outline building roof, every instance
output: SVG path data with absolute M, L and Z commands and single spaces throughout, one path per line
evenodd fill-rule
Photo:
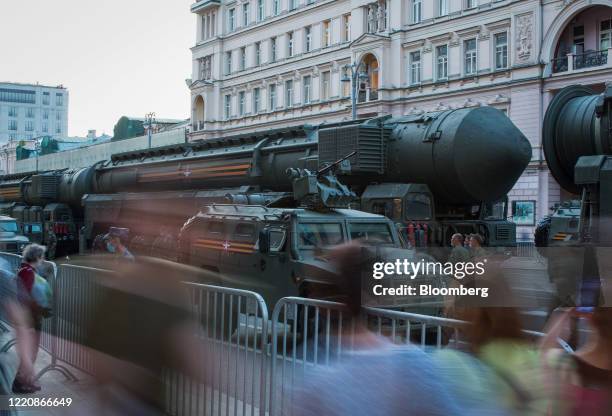
M 3 85 L 19 87 L 40 87 L 44 88 L 61 89 L 67 90 L 67 89 L 63 84 L 52 86 L 54 85 L 48 85 L 36 83 L 21 83 L 4 81 L 0 81 L 0 85 Z

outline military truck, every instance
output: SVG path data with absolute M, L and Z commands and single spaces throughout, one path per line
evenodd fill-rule
M 29 239 L 25 236 L 21 235 L 16 219 L 6 216 L 0 215 L 0 251 L 15 254 L 21 254 L 25 246 L 29 243 Z
M 43 243 L 56 246 L 56 253 L 69 253 L 83 240 L 89 246 L 98 232 L 98 225 L 118 215 L 128 215 L 136 221 L 160 224 L 159 218 L 169 214 L 177 217 L 170 230 L 149 226 L 137 239 L 151 251 L 154 242 L 162 242 L 170 233 L 175 240 L 183 222 L 195 214 L 200 206 L 214 194 L 216 198 L 225 197 L 227 202 L 236 202 L 259 195 L 291 193 L 292 181 L 286 174 L 288 169 L 319 170 L 352 153 L 351 157 L 339 166 L 336 176 L 361 198 L 352 207 L 390 216 L 407 240 L 415 245 L 447 246 L 451 235 L 456 232 L 484 234 L 487 246 L 507 247 L 516 245 L 515 225 L 505 218 L 505 199 L 531 158 L 531 148 L 527 139 L 502 112 L 490 107 L 457 109 L 404 117 L 387 117 L 317 125 L 303 125 L 117 154 L 110 159 L 79 169 L 6 175 L 0 181 L 0 212 L 10 215 L 15 203 L 23 204 L 28 211 L 39 206 L 58 214 L 43 218 Z M 163 201 L 180 206 L 181 220 L 174 213 L 174 208 L 162 207 L 160 212 L 153 212 L 150 206 L 159 206 Z M 268 201 L 276 206 L 287 206 L 287 201 L 279 197 L 278 202 Z M 97 214 L 86 219 L 88 210 Z
M 325 212 L 302 208 L 286 209 L 252 205 L 214 204 L 203 207 L 202 211 L 188 221 L 181 230 L 179 241 L 180 262 L 218 272 L 229 280 L 217 283 L 256 291 L 263 294 L 268 305 L 274 305 L 277 300 L 285 296 L 328 298 L 334 296 L 329 279 L 330 268 L 329 261 L 325 256 L 326 249 L 355 240 L 369 246 L 401 248 L 401 242 L 393 222 L 383 216 L 349 209 L 332 209 Z

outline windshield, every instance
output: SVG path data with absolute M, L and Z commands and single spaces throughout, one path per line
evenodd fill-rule
M 0 221 L 0 232 L 11 232 L 16 233 L 18 230 L 16 221 Z
M 392 235 L 388 223 L 350 223 L 349 228 L 351 240 L 359 240 L 366 244 L 375 245 L 393 245 L 394 243 Z
M 333 223 L 299 223 L 297 229 L 299 246 L 303 248 L 311 248 L 329 246 L 341 244 L 344 240 L 342 232 L 342 228 L 341 224 Z

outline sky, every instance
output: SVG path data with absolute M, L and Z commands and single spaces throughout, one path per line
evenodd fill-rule
M 113 126 L 122 115 L 142 117 L 147 113 L 155 112 L 158 118 L 188 119 L 190 111 L 190 95 L 184 79 L 191 78 L 191 47 L 195 44 L 196 18 L 189 8 L 194 0 L 0 0 L 0 82 L 38 83 L 48 85 L 64 85 L 69 90 L 69 136 L 85 136 L 89 128 L 112 135 Z

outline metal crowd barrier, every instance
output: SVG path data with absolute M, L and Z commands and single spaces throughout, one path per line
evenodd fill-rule
M 199 325 L 195 338 L 200 358 L 201 367 L 196 373 L 202 376 L 200 380 L 172 371 L 166 373 L 166 412 L 171 415 L 265 415 L 266 389 L 267 384 L 266 349 L 268 338 L 268 314 L 265 302 L 259 294 L 243 290 L 192 283 L 185 283 L 189 298 L 191 309 Z
M 532 241 L 518 241 L 517 243 L 516 252 L 516 256 L 519 257 L 533 257 L 537 255 L 537 249 L 534 242 Z
M 341 359 L 344 352 L 353 348 L 354 323 L 349 317 L 344 304 L 320 300 L 290 297 L 279 300 L 272 313 L 271 326 L 271 339 L 272 347 L 271 356 L 269 410 L 270 416 L 279 415 L 287 415 L 292 413 L 293 395 L 296 390 L 303 387 L 303 383 L 318 365 L 328 365 Z

